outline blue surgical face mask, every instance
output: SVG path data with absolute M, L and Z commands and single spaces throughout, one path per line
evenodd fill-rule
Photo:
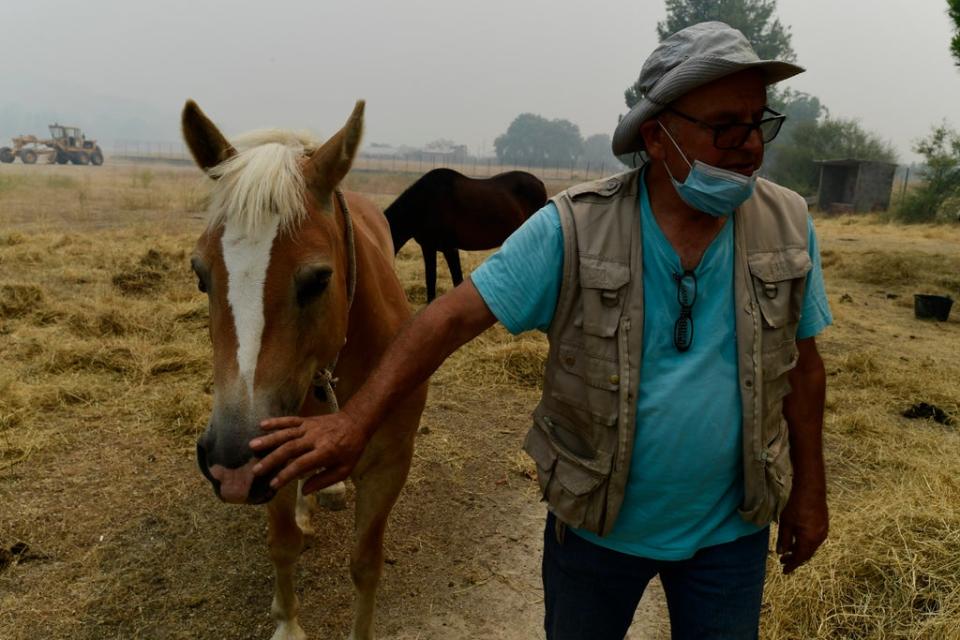
M 674 145 L 690 168 L 687 176 L 683 183 L 678 182 L 664 163 L 671 180 L 680 198 L 692 208 L 717 217 L 730 215 L 753 194 L 758 171 L 748 177 L 736 172 L 709 165 L 698 160 L 691 164 L 668 130 L 658 121 L 661 127 Z

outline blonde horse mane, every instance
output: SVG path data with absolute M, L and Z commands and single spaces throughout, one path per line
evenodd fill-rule
M 221 225 L 228 220 L 235 221 L 250 234 L 254 234 L 275 216 L 279 216 L 280 229 L 285 230 L 293 229 L 307 216 L 304 198 L 305 184 L 300 165 L 301 158 L 318 148 L 319 142 L 310 133 L 273 129 L 265 129 L 242 134 L 231 141 L 239 153 L 209 170 L 209 175 L 215 179 L 211 197 L 210 214 L 208 223 L 211 228 Z

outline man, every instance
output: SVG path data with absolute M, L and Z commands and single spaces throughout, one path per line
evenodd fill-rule
M 449 354 L 498 320 L 514 333 L 539 328 L 551 339 L 542 397 L 524 447 L 537 463 L 539 482 L 550 511 L 544 537 L 543 575 L 548 639 L 623 639 L 647 582 L 659 573 L 666 594 L 674 638 L 753 638 L 757 635 L 770 521 L 779 520 L 777 549 L 786 574 L 809 559 L 827 535 L 827 514 L 821 438 L 825 375 L 814 337 L 830 323 L 815 237 L 801 196 L 756 177 L 766 144 L 776 136 L 784 117 L 766 107 L 766 86 L 803 71 L 793 64 L 760 60 L 742 34 L 721 22 L 694 24 L 663 41 L 646 62 L 640 76 L 643 98 L 617 126 L 612 149 L 622 156 L 643 153 L 643 168 L 567 190 L 536 214 L 464 283 L 432 304 L 401 332 L 365 386 L 337 415 L 313 418 L 279 418 L 263 423 L 270 433 L 250 443 L 256 451 L 276 449 L 262 460 L 256 473 L 277 473 L 275 487 L 315 471 L 304 490 L 311 491 L 346 477 L 381 418 L 399 398 L 427 378 Z

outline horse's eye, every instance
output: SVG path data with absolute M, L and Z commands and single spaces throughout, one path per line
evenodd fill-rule
M 205 277 L 207 272 L 200 260 L 196 257 L 191 259 L 191 267 L 197 278 L 197 287 L 200 292 L 207 293 L 208 289 Z
M 297 301 L 300 306 L 305 306 L 318 297 L 325 291 L 330 281 L 333 272 L 331 268 L 326 266 L 303 267 L 295 277 Z

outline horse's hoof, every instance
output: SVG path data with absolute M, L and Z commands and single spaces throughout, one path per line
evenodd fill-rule
M 343 510 L 347 507 L 346 488 L 343 482 L 339 482 L 329 487 L 321 490 L 316 493 L 316 500 L 318 505 L 329 511 L 338 511 Z
M 331 496 L 318 498 L 318 504 L 325 509 L 329 511 L 339 511 L 347 508 L 347 501 L 345 495 L 333 495 Z

